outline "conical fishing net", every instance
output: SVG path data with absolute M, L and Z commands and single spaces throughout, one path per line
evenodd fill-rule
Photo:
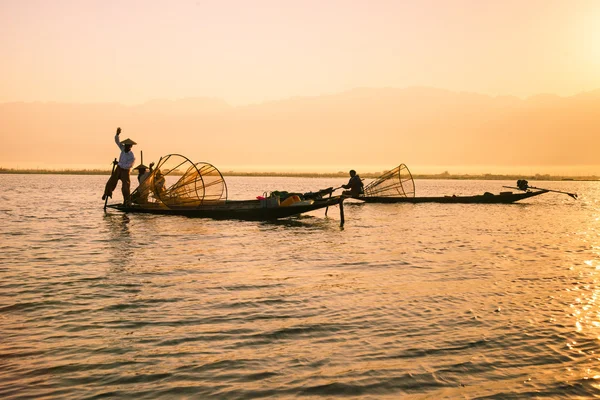
M 405 164 L 401 164 L 392 170 L 387 172 L 375 180 L 366 185 L 364 189 L 364 197 L 415 197 L 415 190 L 414 181 L 410 172 Z
M 194 163 L 185 157 L 177 154 L 172 154 L 161 158 L 154 169 L 132 194 L 132 202 L 142 205 L 147 205 L 168 208 L 191 207 L 199 206 L 203 204 L 223 201 L 227 200 L 227 189 L 224 179 L 216 167 L 207 163 Z

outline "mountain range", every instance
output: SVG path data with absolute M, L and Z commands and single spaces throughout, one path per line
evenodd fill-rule
M 113 141 L 116 126 L 123 127 L 122 139 L 129 137 L 138 143 L 134 151 L 143 151 L 145 165 L 165 154 L 180 153 L 195 161 L 209 162 L 221 169 L 299 171 L 335 171 L 356 168 L 375 170 L 404 163 L 410 166 L 478 166 L 488 172 L 495 166 L 527 166 L 541 169 L 577 166 L 597 174 L 597 153 L 600 148 L 600 90 L 564 97 L 546 94 L 523 98 L 508 96 L 493 96 L 423 87 L 406 88 L 360 88 L 337 94 L 293 98 L 243 106 L 232 106 L 223 100 L 214 98 L 190 98 L 175 100 L 155 100 L 135 106 L 113 103 L 89 104 L 72 104 L 48 102 L 20 102 L 0 104 L 0 167 L 98 167 L 108 165 L 119 153 Z

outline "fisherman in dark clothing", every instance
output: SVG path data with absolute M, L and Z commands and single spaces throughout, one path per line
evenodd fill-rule
M 359 175 L 357 175 L 355 170 L 350 170 L 349 175 L 350 173 L 350 178 L 347 185 L 342 185 L 343 188 L 348 190 L 343 191 L 343 195 L 357 197 L 363 193 L 363 183 Z

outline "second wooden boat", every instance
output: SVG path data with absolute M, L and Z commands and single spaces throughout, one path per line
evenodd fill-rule
M 502 192 L 499 194 L 485 193 L 480 195 L 464 196 L 442 196 L 420 197 L 397 197 L 375 196 L 366 196 L 354 197 L 357 199 L 369 203 L 447 203 L 470 204 L 508 204 L 543 194 L 548 192 L 548 190 L 541 190 L 537 191 L 531 191 L 522 193 Z
M 501 192 L 498 194 L 494 194 L 487 192 L 479 195 L 459 196 L 454 195 L 450 196 L 442 196 L 420 197 L 415 197 L 415 185 L 412 175 L 406 165 L 400 164 L 399 166 L 385 173 L 364 187 L 364 194 L 353 198 L 369 203 L 447 203 L 470 204 L 508 204 L 513 203 L 549 192 L 553 192 L 564 193 L 576 199 L 577 194 L 553 190 L 533 187 L 528 185 L 527 180 L 517 180 L 517 187 L 504 187 L 517 190 L 520 192 Z

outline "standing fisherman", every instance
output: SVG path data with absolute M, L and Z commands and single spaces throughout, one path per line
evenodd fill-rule
M 116 165 L 106 185 L 102 199 L 104 200 L 108 197 L 112 198 L 112 193 L 121 179 L 122 183 L 123 204 L 129 204 L 130 200 L 130 170 L 135 162 L 135 157 L 130 148 L 137 143 L 130 139 L 129 138 L 121 142 L 119 136 L 121 132 L 121 128 L 118 126 L 115 137 L 115 141 L 121 152 L 118 162 L 112 162 L 117 164 Z

